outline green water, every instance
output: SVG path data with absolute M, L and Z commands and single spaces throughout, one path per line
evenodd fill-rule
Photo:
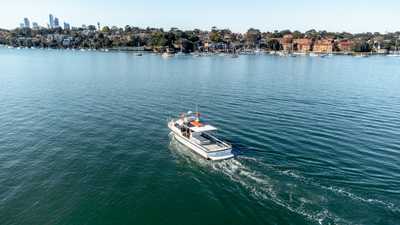
M 356 58 L 340 56 L 328 58 L 259 56 L 221 57 L 176 57 L 168 59 L 149 54 L 139 57 L 131 53 L 113 53 L 43 50 L 21 50 L 0 48 L 0 225 L 27 224 L 197 224 L 201 225 L 216 224 L 244 225 L 272 224 L 400 224 L 400 59 L 387 57 Z M 170 138 L 166 123 L 169 116 L 194 109 L 197 103 L 205 120 L 220 128 L 219 136 L 233 143 L 237 157 L 223 162 L 210 162 L 190 153 L 186 148 Z

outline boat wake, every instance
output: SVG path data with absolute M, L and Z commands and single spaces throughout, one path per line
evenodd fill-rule
M 311 221 L 321 224 L 355 224 L 347 220 L 340 213 L 334 212 L 335 203 L 330 203 L 331 199 L 343 198 L 343 202 L 353 201 L 359 205 L 372 204 L 394 212 L 400 212 L 400 210 L 395 204 L 376 199 L 364 198 L 342 188 L 331 186 L 325 186 L 309 178 L 304 177 L 295 171 L 286 169 L 281 170 L 271 165 L 266 164 L 254 158 L 243 156 L 227 160 L 215 162 L 208 161 L 186 149 L 175 141 L 170 141 L 176 151 L 187 164 L 210 168 L 206 171 L 211 171 L 227 177 L 232 181 L 244 188 L 262 205 L 270 204 L 269 201 L 292 212 L 302 216 Z M 260 173 L 265 169 L 269 174 Z
M 238 183 L 249 191 L 255 198 L 263 200 L 268 200 L 292 212 L 305 217 L 309 220 L 322 224 L 328 224 L 332 223 L 339 224 L 350 224 L 349 222 L 331 213 L 326 209 L 322 208 L 318 210 L 310 209 L 315 208 L 315 204 L 313 200 L 310 200 L 305 197 L 299 197 L 296 201 L 296 194 L 290 191 L 286 193 L 284 189 L 280 187 L 277 181 L 266 175 L 253 171 L 248 167 L 243 164 L 237 159 L 232 159 L 221 162 L 214 163 L 210 166 L 217 172 L 222 172 L 233 181 Z M 266 203 L 260 202 L 261 205 Z
M 341 188 L 330 186 L 324 186 L 291 170 L 279 170 L 271 166 L 269 166 L 253 158 L 244 157 L 246 158 L 238 158 L 210 164 L 211 168 L 216 172 L 221 172 L 232 180 L 245 188 L 257 199 L 271 201 L 280 206 L 305 217 L 309 220 L 322 224 L 354 224 L 331 210 L 332 205 L 329 205 L 329 195 L 335 195 L 357 202 L 361 204 L 365 203 L 377 205 L 393 212 L 400 212 L 400 209 L 392 203 L 383 201 L 376 199 L 364 198 Z M 251 161 L 252 165 L 268 167 L 268 171 L 275 175 L 268 176 L 246 166 L 246 161 Z M 279 175 L 279 180 L 274 176 Z M 261 201 L 260 204 L 266 204 Z
M 286 175 L 299 180 L 306 184 L 318 187 L 325 190 L 330 191 L 338 195 L 349 198 L 350 199 L 355 201 L 373 204 L 380 206 L 393 212 L 400 212 L 400 208 L 398 207 L 393 203 L 371 198 L 364 198 L 358 195 L 346 190 L 343 188 L 332 186 L 326 186 L 307 178 L 300 175 L 293 171 L 289 170 L 285 170 L 281 171 L 276 171 L 283 175 Z

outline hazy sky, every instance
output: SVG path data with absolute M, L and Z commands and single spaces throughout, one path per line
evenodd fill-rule
M 131 0 L 80 0 L 1 0 L 0 28 L 17 28 L 25 16 L 43 26 L 48 23 L 48 14 L 51 13 L 59 17 L 60 22 L 67 21 L 73 26 L 79 26 L 83 24 L 95 24 L 99 22 L 103 25 L 112 25 L 123 26 L 128 24 L 143 27 L 160 27 L 164 28 L 177 27 L 183 29 L 209 29 L 214 25 L 220 28 L 228 28 L 236 32 L 242 32 L 252 27 L 267 31 L 287 29 L 304 31 L 313 28 L 320 30 L 357 32 L 374 31 L 384 32 L 400 30 L 400 0 L 332 0 L 328 1 L 318 0 L 248 0 L 244 1 L 210 0 L 193 1 L 189 0 L 149 0 L 145 1 Z

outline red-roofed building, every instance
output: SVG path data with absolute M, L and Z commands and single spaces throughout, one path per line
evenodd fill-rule
M 286 35 L 285 34 L 281 40 L 281 42 L 283 50 L 288 52 L 293 51 L 293 35 L 289 34 Z
M 339 40 L 338 46 L 339 50 L 343 52 L 350 52 L 352 51 L 352 47 L 353 43 L 351 40 L 341 40 L 340 42 Z
M 303 38 L 299 39 L 294 39 L 293 42 L 294 50 L 300 52 L 306 53 L 312 50 L 313 40 L 311 39 L 306 38 Z
M 332 53 L 334 49 L 334 40 L 332 39 L 320 39 L 322 40 L 317 40 L 314 42 L 313 49 L 314 52 L 323 53 Z

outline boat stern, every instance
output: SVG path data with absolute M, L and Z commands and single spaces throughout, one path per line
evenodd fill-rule
M 214 161 L 223 160 L 231 158 L 235 157 L 234 156 L 234 154 L 232 152 L 232 148 L 225 150 L 222 151 L 212 152 L 207 153 L 207 158 L 210 160 Z

